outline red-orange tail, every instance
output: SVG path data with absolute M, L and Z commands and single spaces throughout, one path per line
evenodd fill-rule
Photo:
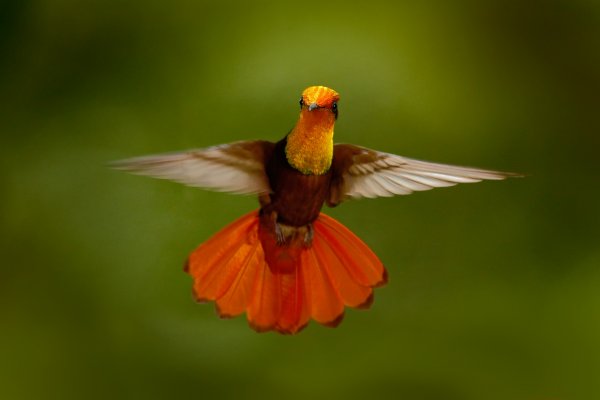
M 233 222 L 197 248 L 189 257 L 185 270 L 194 278 L 194 293 L 197 301 L 215 301 L 218 315 L 226 319 L 246 312 L 249 323 L 254 330 L 261 331 L 275 330 L 281 333 L 294 334 L 306 326 L 311 318 L 324 325 L 335 327 L 342 321 L 345 306 L 356 308 L 369 308 L 373 299 L 373 288 L 385 284 L 387 280 L 387 273 L 377 256 L 353 233 L 331 217 L 321 214 L 313 224 L 314 235 L 312 245 L 306 247 L 299 241 L 281 246 L 276 244 L 274 235 L 264 230 L 260 223 L 258 213 L 254 211 Z

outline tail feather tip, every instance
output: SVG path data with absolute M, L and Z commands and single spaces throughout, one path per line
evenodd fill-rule
M 372 305 L 374 301 L 374 293 L 375 292 L 371 291 L 370 295 L 366 298 L 364 302 L 354 307 L 354 308 L 358 309 L 365 310 L 369 309 Z
M 383 270 L 382 277 L 380 281 L 376 283 L 373 287 L 376 288 L 384 286 L 388 283 L 389 279 L 389 276 L 386 268 L 384 266 Z
M 336 328 L 343 320 L 345 316 L 345 312 L 341 312 L 340 314 L 330 321 L 323 322 L 319 322 L 323 325 L 330 328 Z

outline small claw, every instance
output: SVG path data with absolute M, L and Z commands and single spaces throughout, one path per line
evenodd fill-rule
M 309 247 L 312 243 L 314 236 L 314 232 L 313 227 L 311 223 L 309 223 L 306 227 L 307 229 L 304 238 L 304 243 L 305 247 Z
M 281 245 L 285 244 L 285 236 L 281 227 L 276 221 L 275 223 L 275 230 L 277 245 Z

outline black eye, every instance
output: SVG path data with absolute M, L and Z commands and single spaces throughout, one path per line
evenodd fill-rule
M 304 105 L 304 102 L 303 97 L 301 97 L 299 102 L 300 106 L 301 109 Z
M 337 119 L 338 115 L 338 113 L 337 102 L 333 102 L 331 107 L 336 119 Z

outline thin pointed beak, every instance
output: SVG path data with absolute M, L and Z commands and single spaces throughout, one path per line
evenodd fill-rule
M 315 102 L 314 102 L 310 104 L 308 108 L 309 111 L 312 111 L 319 108 L 318 104 Z

